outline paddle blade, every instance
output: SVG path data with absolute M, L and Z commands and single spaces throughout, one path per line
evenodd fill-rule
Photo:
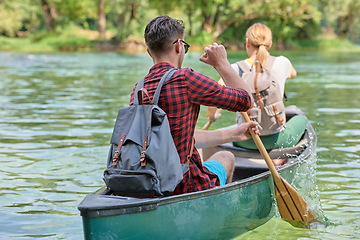
M 271 173 L 274 180 L 274 184 L 276 189 L 276 199 L 280 215 L 284 219 L 289 221 L 293 226 L 297 226 L 301 225 L 305 223 L 303 227 L 307 227 L 306 225 L 310 225 L 311 222 L 317 221 L 313 214 L 304 200 L 297 191 L 280 176 L 275 167 L 259 136 L 254 133 L 251 129 L 249 129 L 253 139 L 255 142 Z M 245 122 L 249 122 L 250 118 L 246 112 L 241 112 L 241 116 L 242 116 Z M 293 224 L 297 222 L 297 224 Z
M 298 221 L 297 226 L 305 225 L 302 227 L 307 227 L 307 223 L 318 221 L 314 216 L 311 210 L 305 201 L 299 193 L 288 183 L 281 176 L 280 179 L 274 180 L 275 185 L 276 189 L 276 199 L 280 215 L 283 219 L 288 220 L 290 223 Z

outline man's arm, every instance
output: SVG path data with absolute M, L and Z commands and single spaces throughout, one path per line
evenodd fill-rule
M 210 147 L 219 145 L 224 143 L 231 142 L 243 141 L 252 137 L 249 131 L 249 126 L 259 136 L 258 123 L 251 121 L 250 122 L 242 124 L 234 128 L 228 129 L 222 129 L 209 131 L 205 130 L 196 130 L 194 135 L 196 142 L 196 147 L 199 148 Z
M 200 57 L 200 61 L 201 61 L 212 66 L 216 69 L 227 86 L 238 89 L 243 89 L 250 92 L 245 82 L 232 68 L 227 58 L 227 54 L 224 46 L 215 43 L 204 48 L 205 53 Z

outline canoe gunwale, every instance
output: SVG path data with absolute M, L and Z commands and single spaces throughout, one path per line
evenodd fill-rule
M 109 195 L 105 195 L 109 191 L 104 187 L 99 189 L 94 193 L 88 194 L 78 207 L 83 217 L 100 217 L 135 213 L 154 210 L 160 206 L 181 202 L 197 199 L 228 192 L 261 182 L 266 180 L 271 176 L 269 171 L 241 180 L 230 183 L 223 186 L 196 192 L 171 196 L 160 198 L 145 198 L 143 199 L 128 197 Z M 105 205 L 101 204 L 93 204 L 106 199 L 109 200 Z

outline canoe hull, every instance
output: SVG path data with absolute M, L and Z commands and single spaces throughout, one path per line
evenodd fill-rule
M 273 180 L 267 167 L 258 152 L 238 150 L 229 143 L 206 150 L 210 152 L 222 150 L 232 151 L 236 155 L 234 182 L 218 187 L 204 191 L 161 198 L 149 198 L 143 199 L 110 195 L 107 189 L 102 188 L 95 192 L 87 195 L 78 207 L 82 216 L 85 239 L 158 239 L 232 239 L 267 222 L 276 214 L 276 206 Z M 309 170 L 314 169 L 316 142 L 316 134 L 309 122 L 306 132 L 301 142 L 291 149 L 274 150 L 270 154 L 281 157 L 287 156 L 288 160 L 283 166 L 277 167 L 281 176 L 294 187 L 302 190 L 299 194 L 308 192 L 313 174 L 308 174 Z M 299 114 L 300 110 L 295 107 L 289 110 L 289 116 Z
M 94 214 L 86 211 L 82 212 L 85 239 L 230 239 L 257 227 L 268 221 L 274 214 L 274 199 L 271 190 L 272 181 L 267 173 L 263 177 L 256 179 L 251 183 L 247 181 L 243 183 L 238 182 L 226 187 L 220 187 L 215 191 L 205 191 L 200 194 L 190 194 L 185 197 L 179 196 L 170 197 L 153 204 L 154 205 L 150 210 L 137 212 L 132 214 L 124 214 L 108 216 L 88 217 Z M 102 197 L 100 192 L 88 196 L 88 201 L 99 201 Z

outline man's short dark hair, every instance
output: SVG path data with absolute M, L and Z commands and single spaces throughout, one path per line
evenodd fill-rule
M 146 44 L 150 51 L 155 54 L 159 53 L 166 52 L 171 48 L 174 41 L 179 38 L 182 38 L 184 34 L 184 26 L 182 21 L 176 20 L 168 16 L 159 16 L 150 21 L 146 27 L 144 35 Z

